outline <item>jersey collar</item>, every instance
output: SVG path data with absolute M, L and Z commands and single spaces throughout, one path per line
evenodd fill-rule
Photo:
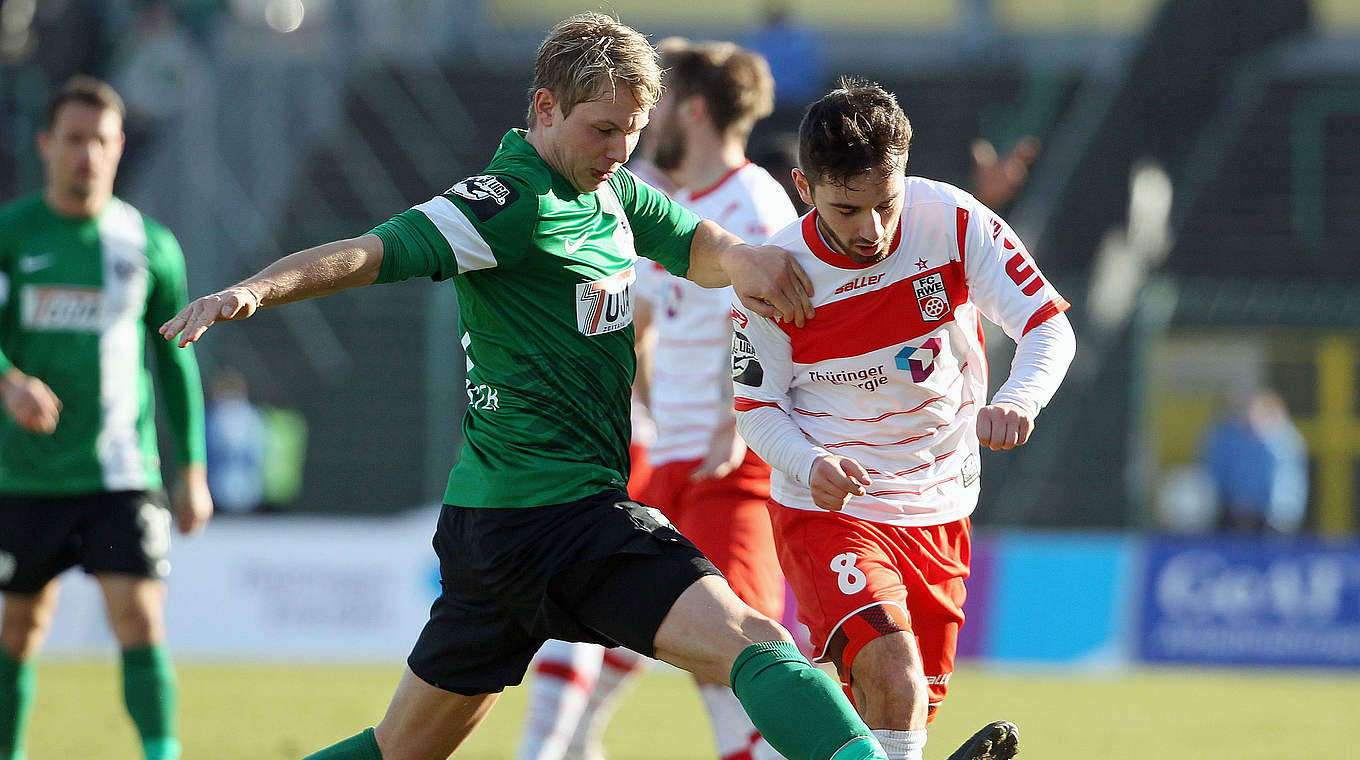
M 848 257 L 833 250 L 823 239 L 816 223 L 818 213 L 815 208 L 803 217 L 802 230 L 804 241 L 814 255 L 823 262 L 840 269 L 856 270 L 868 268 L 881 263 L 895 254 L 901 242 L 902 222 L 905 214 L 900 217 L 888 255 L 883 260 L 862 264 L 855 262 Z

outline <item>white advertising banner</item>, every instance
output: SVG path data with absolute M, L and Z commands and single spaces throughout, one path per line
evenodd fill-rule
M 175 538 L 166 614 L 169 643 L 176 656 L 209 659 L 401 659 L 409 652 L 439 591 L 438 563 L 431 545 L 438 514 L 437 507 L 381 518 L 352 518 L 284 516 L 235 517 L 215 520 L 201 536 Z M 117 648 L 108 630 L 99 588 L 77 568 L 63 576 L 63 591 L 46 653 L 60 655 L 103 654 Z

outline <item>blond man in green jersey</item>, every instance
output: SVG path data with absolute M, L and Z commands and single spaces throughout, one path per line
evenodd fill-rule
M 631 289 L 638 252 L 705 287 L 731 286 L 749 308 L 801 324 L 809 318 L 807 282 L 782 249 L 753 248 L 712 222 L 702 221 L 623 169 L 661 89 L 655 51 L 639 33 L 601 14 L 585 13 L 558 23 L 539 49 L 527 129 L 509 131 L 485 171 L 360 236 L 292 254 L 235 286 L 197 300 L 162 328 L 162 334 L 186 346 L 217 321 L 245 318 L 262 308 L 353 287 L 420 276 L 452 280 L 460 301 L 459 325 L 439 326 L 466 351 L 468 408 L 462 453 L 451 473 L 435 538 L 443 588 L 385 716 L 378 726 L 311 756 L 315 760 L 432 760 L 448 757 L 483 718 L 505 686 L 519 683 L 537 647 L 548 638 L 619 645 L 662 659 L 714 682 L 731 684 L 763 735 L 790 760 L 883 758 L 882 750 L 836 686 L 798 654 L 786 630 L 740 602 L 711 563 L 655 510 L 627 499 L 629 398 L 634 369 Z

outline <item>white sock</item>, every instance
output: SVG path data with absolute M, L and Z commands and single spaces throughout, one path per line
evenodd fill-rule
M 871 731 L 883 747 L 889 760 L 923 760 L 923 752 L 927 739 L 927 729 L 908 730 L 874 729 Z
M 751 722 L 740 702 L 729 687 L 715 684 L 700 684 L 698 687 L 701 699 L 709 715 L 720 759 L 780 760 L 781 756 L 768 744 Z
M 610 649 L 602 649 L 602 662 L 593 690 L 571 737 L 566 757 L 572 760 L 603 760 L 603 735 L 624 693 L 650 665 L 650 659 L 625 648 L 617 647 Z
M 535 658 L 534 673 L 530 688 L 529 706 L 516 760 L 563 760 L 567 755 L 569 743 L 579 724 L 589 701 L 592 690 L 599 677 L 604 648 L 593 644 L 569 643 L 554 640 L 546 642 Z

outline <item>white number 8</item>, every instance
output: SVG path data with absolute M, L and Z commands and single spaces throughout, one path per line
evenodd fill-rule
M 867 586 L 867 578 L 863 572 L 854 565 L 857 559 L 857 554 L 847 552 L 835 556 L 830 563 L 830 568 L 837 573 L 838 584 L 842 593 L 849 595 L 859 592 Z

